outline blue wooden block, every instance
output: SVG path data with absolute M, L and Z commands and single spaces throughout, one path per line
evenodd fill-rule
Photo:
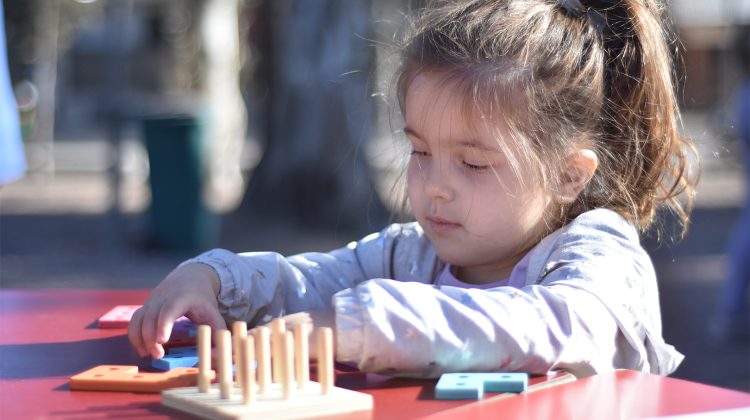
M 442 375 L 435 388 L 435 397 L 438 399 L 451 399 L 455 400 L 466 399 L 481 399 L 485 391 L 490 392 L 521 392 L 525 391 L 528 383 L 528 374 L 524 373 L 448 373 Z
M 178 347 L 170 348 L 167 352 L 168 355 L 172 355 L 193 356 L 197 356 L 197 348 L 193 346 L 188 346 L 184 347 Z
M 484 385 L 484 390 L 487 392 L 512 392 L 519 393 L 525 391 L 528 383 L 528 373 L 479 373 L 480 376 Z
M 179 367 L 192 367 L 196 366 L 198 362 L 198 356 L 193 356 L 178 354 L 171 354 L 165 356 L 160 359 L 152 359 L 152 367 L 156 369 L 167 371 Z
M 435 388 L 435 397 L 438 399 L 454 400 L 477 399 L 481 399 L 483 396 L 484 388 L 482 380 L 474 374 L 466 373 L 448 373 L 442 375 Z

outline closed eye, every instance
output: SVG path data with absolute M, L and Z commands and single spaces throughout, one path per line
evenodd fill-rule
M 482 171 L 486 170 L 490 168 L 490 165 L 480 165 L 472 164 L 468 162 L 462 160 L 462 164 L 468 169 L 474 171 Z
M 412 150 L 410 153 L 411 156 L 416 156 L 425 157 L 429 155 L 428 152 L 416 150 Z

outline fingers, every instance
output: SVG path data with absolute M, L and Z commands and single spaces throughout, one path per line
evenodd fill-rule
M 160 354 L 157 348 L 156 337 L 156 329 L 161 305 L 148 304 L 148 303 L 142 308 L 144 312 L 141 328 L 141 334 L 146 351 L 156 358 L 160 358 L 162 354 Z
M 203 302 L 203 303 L 190 308 L 190 310 L 186 315 L 194 324 L 204 324 L 210 326 L 212 330 L 227 329 L 227 325 L 226 322 L 215 305 Z
M 182 308 L 176 301 L 166 301 L 160 308 L 157 319 L 155 335 L 155 342 L 161 344 L 166 343 L 170 337 L 174 322 L 178 318 L 186 313 L 186 308 Z
M 129 325 L 128 334 L 130 342 L 141 357 L 149 354 L 155 358 L 163 357 L 164 351 L 163 344 L 169 340 L 175 320 L 183 315 L 187 315 L 193 322 L 207 324 L 216 329 L 225 329 L 226 325 L 218 310 L 216 299 L 216 293 L 213 283 L 219 281 L 214 271 L 199 264 L 186 266 L 177 269 L 168 275 L 154 290 L 147 300 L 143 307 L 135 312 Z
M 149 353 L 147 350 L 141 334 L 143 317 L 143 309 L 142 307 L 134 312 L 128 325 L 128 337 L 131 344 L 139 356 L 140 357 L 145 357 Z
M 204 322 L 212 328 L 212 330 L 227 329 L 227 325 L 225 320 L 220 314 L 217 308 L 211 307 L 207 312 L 207 318 Z
M 220 314 L 217 307 L 213 305 L 193 302 L 192 304 L 182 300 L 164 302 L 160 308 L 156 323 L 156 327 L 153 345 L 148 349 L 153 358 L 161 358 L 164 354 L 164 350 L 162 344 L 167 343 L 169 339 L 174 325 L 174 321 L 181 316 L 186 315 L 196 324 L 203 324 L 208 325 L 214 330 L 227 329 L 226 322 Z

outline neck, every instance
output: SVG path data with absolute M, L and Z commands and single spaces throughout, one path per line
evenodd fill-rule
M 511 274 L 515 265 L 519 262 L 523 255 L 519 255 L 508 259 L 500 263 L 496 263 L 483 265 L 465 266 L 454 266 L 452 271 L 454 276 L 459 280 L 466 283 L 480 285 L 494 282 L 508 278 Z

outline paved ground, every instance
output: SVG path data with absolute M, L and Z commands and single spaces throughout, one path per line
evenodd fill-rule
M 111 199 L 104 172 L 93 170 L 86 172 L 59 171 L 54 178 L 30 176 L 19 182 L 0 189 L 0 288 L 93 287 L 122 288 L 151 288 L 180 261 L 193 253 L 189 252 L 164 252 L 149 246 L 144 239 L 145 215 L 148 193 L 139 182 L 125 183 L 121 196 L 125 213 L 118 217 L 107 212 Z M 724 344 L 713 341 L 706 332 L 716 306 L 724 269 L 724 244 L 737 210 L 740 189 L 738 172 L 710 169 L 704 179 L 692 229 L 686 240 L 676 245 L 658 247 L 650 240 L 645 241 L 657 266 L 660 282 L 665 338 L 687 356 L 686 360 L 674 376 L 726 387 L 750 391 L 750 346 L 748 342 Z M 274 223 L 253 221 L 242 215 L 229 213 L 222 218 L 221 246 L 234 250 L 277 250 L 287 254 L 307 250 L 326 250 L 345 243 L 354 238 L 342 233 L 313 231 Z

